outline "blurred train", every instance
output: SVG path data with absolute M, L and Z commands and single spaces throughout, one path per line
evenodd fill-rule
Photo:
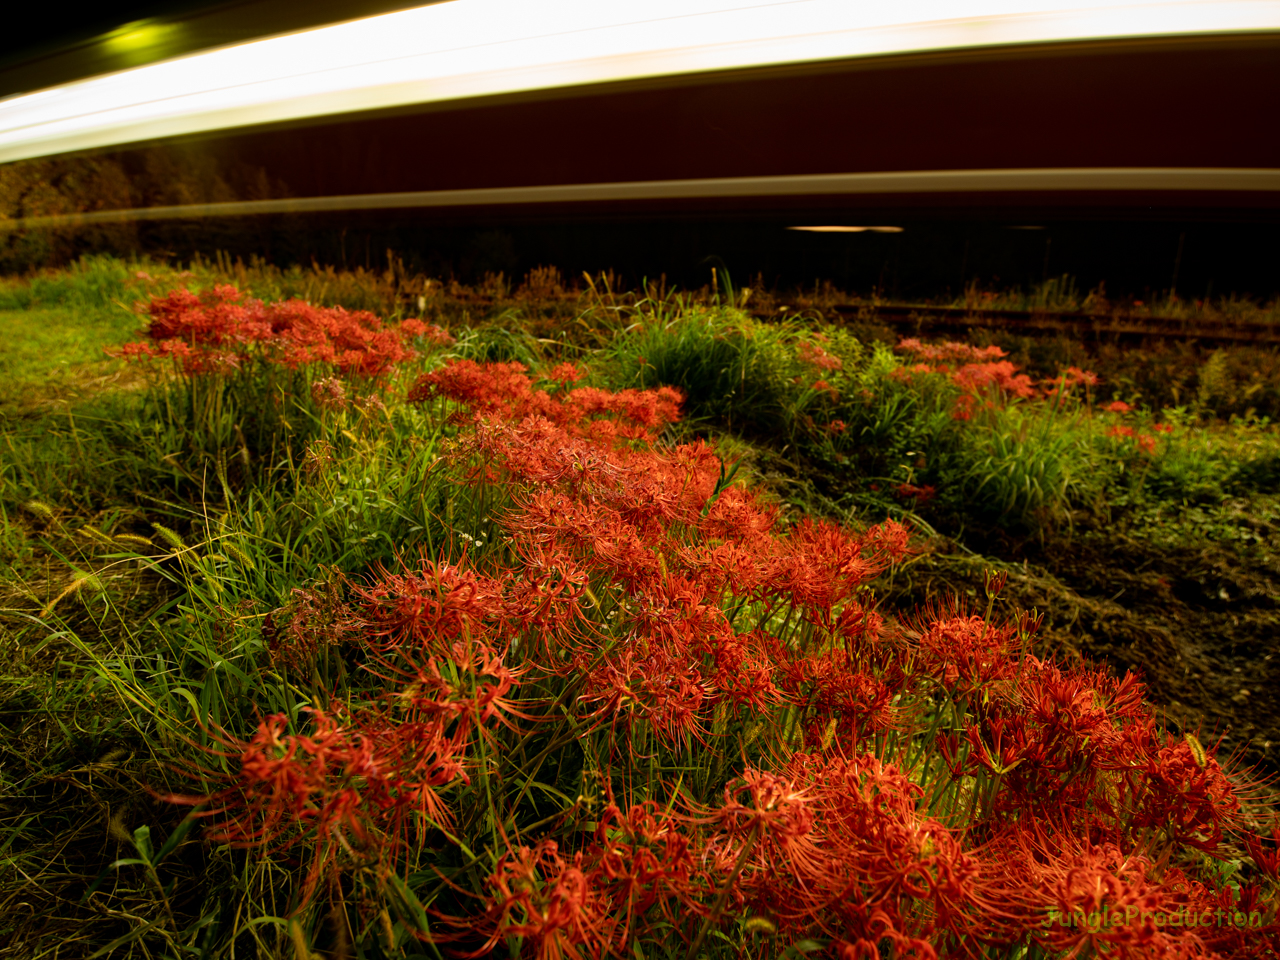
M 1280 3 L 1263 0 L 1129 4 L 1078 0 L 916 0 L 884 5 L 832 0 L 659 0 L 605 3 L 455 0 L 201 51 L 204 42 L 289 23 L 280 3 L 235 4 L 173 16 L 180 29 L 134 26 L 137 54 L 150 30 L 181 55 L 85 79 L 76 71 L 110 69 L 120 32 L 0 73 L 0 162 L 183 142 L 264 171 L 278 194 L 128 214 L 144 217 L 294 214 L 324 225 L 381 223 L 440 230 L 487 224 L 515 238 L 585 225 L 574 250 L 626 234 L 679 248 L 692 231 L 725 250 L 744 237 L 784 244 L 849 243 L 867 227 L 894 226 L 921 237 L 931 229 L 957 286 L 983 262 L 973 237 L 1004 229 L 1001 242 L 1034 251 L 1024 272 L 1057 273 L 1067 248 L 1007 227 L 1063 228 L 1078 245 L 1133 252 L 1137 237 L 1160 237 L 1153 271 L 1191 276 L 1233 242 L 1249 241 L 1242 260 L 1261 285 L 1276 284 L 1274 229 L 1280 210 Z M 821 227 L 844 238 L 782 236 L 783 227 Z M 333 3 L 318 10 L 335 19 L 363 8 Z M 856 242 L 892 245 L 885 233 Z

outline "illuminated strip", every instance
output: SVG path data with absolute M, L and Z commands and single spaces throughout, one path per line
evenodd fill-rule
M 9 229 L 126 221 L 389 209 L 432 208 L 610 201 L 858 194 L 1039 191 L 1280 191 L 1280 169 L 1184 168 L 1065 168 L 1037 169 L 928 171 L 702 179 L 578 184 L 349 195 L 154 207 L 17 219 L 0 222 L 0 229 Z
M 210 51 L 0 101 L 0 162 L 190 133 L 360 111 L 632 79 L 922 51 L 1131 37 L 1280 32 L 1280 0 L 1186 0 L 1152 3 L 1093 0 L 601 0 L 454 0 L 434 5 Z

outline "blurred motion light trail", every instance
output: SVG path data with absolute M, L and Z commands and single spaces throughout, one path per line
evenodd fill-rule
M 1198 0 L 1157 3 L 1100 3 L 1096 0 L 905 0 L 890 4 L 825 0 L 569 0 L 536 4 L 523 0 L 455 0 L 206 52 L 0 100 L 0 162 L 210 131 L 417 105 L 650 78 L 936 50 L 1010 46 L 1140 37 L 1280 32 L 1280 0 Z
M 892 172 L 886 173 L 700 179 L 696 180 L 574 184 L 525 187 L 383 193 L 241 201 L 108 210 L 0 220 L 0 231 L 74 224 L 295 213 L 540 204 L 618 200 L 643 200 L 706 197 L 800 196 L 816 193 L 855 195 L 898 192 L 939 193 L 969 190 L 1014 191 L 1039 188 L 1065 191 L 1144 189 L 1183 190 L 1246 190 L 1280 192 L 1280 169 L 1152 169 L 1074 168 L 1029 170 L 1014 169 Z M 827 233 L 901 233 L 904 228 L 896 226 L 819 226 L 788 226 L 793 231 Z M 1039 227 L 1013 227 L 1017 229 L 1044 229 Z

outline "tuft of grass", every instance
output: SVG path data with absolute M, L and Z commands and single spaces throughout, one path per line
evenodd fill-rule
M 680 306 L 673 312 L 659 309 L 649 313 L 642 311 L 631 325 L 623 329 L 606 350 L 612 383 L 631 388 L 676 387 L 684 394 L 689 418 L 695 422 L 720 424 L 726 429 L 751 435 L 794 438 L 802 423 L 826 411 L 831 393 L 838 392 L 839 375 L 806 365 L 796 354 L 797 344 L 811 340 L 800 325 L 788 322 L 764 323 L 733 307 Z M 844 336 L 838 339 L 845 355 L 836 358 L 842 363 L 856 363 L 862 353 L 862 345 Z M 832 390 L 814 387 L 824 381 Z
M 992 514 L 1024 520 L 1042 510 L 1063 510 L 1068 504 L 1087 502 L 1098 493 L 1091 454 L 1077 420 L 1061 415 L 1020 405 L 1006 408 L 990 418 L 990 423 L 965 431 L 964 459 L 969 462 L 960 482 L 963 495 Z

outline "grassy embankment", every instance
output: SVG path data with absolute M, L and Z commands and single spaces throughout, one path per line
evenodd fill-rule
M 4 658 L 0 934 L 11 956 L 434 956 L 447 949 L 667 956 L 776 955 L 921 947 L 1028 958 L 1108 945 L 1119 955 L 1266 946 L 1266 935 L 1215 923 L 1169 932 L 1142 915 L 1226 904 L 1274 924 L 1275 847 L 1244 763 L 1213 754 L 1213 732 L 1174 710 L 1170 730 L 1134 687 L 1073 660 L 1081 650 L 1126 663 L 1103 629 L 1133 633 L 1127 656 L 1150 667 L 1163 700 L 1196 669 L 1223 671 L 1221 652 L 1142 632 L 1143 606 L 1116 612 L 1080 585 L 1115 574 L 1098 556 L 1212 556 L 1253 576 L 1243 597 L 1212 581 L 1205 590 L 1264 638 L 1280 601 L 1270 584 L 1280 443 L 1265 417 L 1216 418 L 1239 393 L 1264 402 L 1277 385 L 1223 351 L 1201 363 L 1187 404 L 1151 410 L 1131 385 L 1042 370 L 1071 348 L 1015 344 L 1038 383 L 971 349 L 932 357 L 801 320 L 763 324 L 740 311 L 741 293 L 616 295 L 603 279 L 575 294 L 547 270 L 516 291 L 449 289 L 407 277 L 195 267 L 193 275 L 106 260 L 4 290 Z M 138 339 L 134 299 L 221 278 L 262 297 L 371 309 L 394 322 L 353 335 L 348 317 L 308 326 L 310 358 L 286 353 L 278 330 L 181 374 L 166 360 L 101 360 L 100 348 Z M 1126 588 L 1187 606 L 1184 584 L 1128 568 Z M 1124 923 L 1093 930 L 1057 919 L 1132 908 Z M 904 554 L 889 517 L 915 526 L 917 552 Z M 191 308 L 207 333 L 235 317 Z M 664 385 L 685 393 L 682 418 L 672 420 Z M 1271 661 L 1235 650 L 1253 680 Z M 398 321 L 424 313 L 456 337 Z M 1264 689 L 1230 699 L 1248 717 Z M 1018 610 L 1031 598 L 1041 603 L 1041 627 Z M 466 363 L 522 362 L 532 374 Z

